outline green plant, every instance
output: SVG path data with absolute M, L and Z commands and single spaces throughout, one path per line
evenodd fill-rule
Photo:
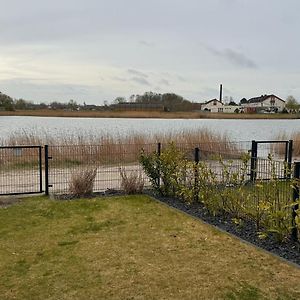
M 140 162 L 144 170 L 144 171 L 148 177 L 152 186 L 155 191 L 160 192 L 160 186 L 159 182 L 160 178 L 160 159 L 159 155 L 155 152 L 148 154 L 142 149 L 140 156 Z
M 157 153 L 146 154 L 143 150 L 140 156 L 140 161 L 143 167 L 145 172 L 149 178 L 153 188 L 163 196 L 175 196 L 177 193 L 176 187 L 177 187 L 180 181 L 184 180 L 184 178 L 180 178 L 179 174 L 183 175 L 181 168 L 185 162 L 183 153 L 176 147 L 174 143 L 169 143 L 160 155 Z
M 165 196 L 175 196 L 186 202 L 190 203 L 196 200 L 201 201 L 211 214 L 215 215 L 227 213 L 240 224 L 243 219 L 251 220 L 255 223 L 260 237 L 266 237 L 272 234 L 280 242 L 287 238 L 290 234 L 292 226 L 291 217 L 291 182 L 287 179 L 281 180 L 278 174 L 283 171 L 286 175 L 290 175 L 291 169 L 286 165 L 282 169 L 282 163 L 275 162 L 270 154 L 267 160 L 259 160 L 257 168 L 261 168 L 263 172 L 269 176 L 266 181 L 258 178 L 255 183 L 249 182 L 248 177 L 250 156 L 243 153 L 239 159 L 232 160 L 226 160 L 221 156 L 216 156 L 212 159 L 196 163 L 186 159 L 184 153 L 177 148 L 174 144 L 169 144 L 160 155 L 153 153 L 149 155 L 142 153 L 141 160 L 146 173 L 149 176 L 154 188 Z M 297 214 L 296 223 L 299 228 L 300 217 Z M 161 178 L 161 185 L 157 184 Z

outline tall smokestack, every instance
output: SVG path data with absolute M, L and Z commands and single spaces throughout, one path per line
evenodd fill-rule
M 221 103 L 222 101 L 222 84 L 220 84 L 220 96 L 219 99 Z

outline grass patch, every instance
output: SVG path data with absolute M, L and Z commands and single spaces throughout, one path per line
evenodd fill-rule
M 300 270 L 250 246 L 201 222 L 158 203 L 145 196 L 127 196 L 123 197 L 100 198 L 65 201 L 54 201 L 44 197 L 30 198 L 7 208 L 0 208 L 0 275 L 2 279 L 0 283 L 1 297 L 5 299 L 300 299 Z

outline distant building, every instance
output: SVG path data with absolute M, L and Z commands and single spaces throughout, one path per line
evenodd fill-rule
M 223 111 L 221 112 L 226 113 L 239 113 L 243 112 L 243 110 L 241 106 L 237 105 L 224 105 L 223 107 Z
M 224 104 L 220 101 L 216 99 L 213 99 L 206 102 L 201 105 L 201 109 L 202 111 L 213 112 L 223 112 L 223 110 Z
M 285 107 L 285 101 L 282 99 L 273 94 L 269 95 L 260 95 L 262 96 L 252 98 L 246 101 L 245 100 L 247 99 L 242 99 L 240 103 L 241 105 L 244 109 L 246 113 L 268 112 L 282 112 Z
M 220 101 L 216 99 L 212 99 L 201 105 L 201 110 L 204 111 L 215 113 L 238 113 L 243 112 L 243 110 L 242 106 L 240 106 L 233 102 L 227 105 Z

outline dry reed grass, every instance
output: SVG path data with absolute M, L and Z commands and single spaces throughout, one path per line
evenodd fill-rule
M 138 194 L 142 193 L 144 186 L 145 183 L 143 178 L 141 174 L 135 171 L 127 172 L 124 168 L 120 168 L 121 183 L 121 187 L 125 194 Z
M 69 184 L 69 194 L 73 196 L 74 197 L 79 197 L 88 196 L 92 194 L 93 192 L 93 188 L 95 180 L 95 178 L 97 174 L 97 168 L 86 168 L 88 169 L 81 170 L 75 173 L 71 178 L 71 180 Z
M 295 132 L 291 134 L 289 134 L 283 133 L 276 136 L 275 139 L 277 140 L 284 141 L 293 140 L 293 157 L 295 158 L 299 158 L 300 156 L 300 132 Z M 272 144 L 271 146 L 272 152 L 276 154 L 277 155 L 284 156 L 286 151 L 286 147 L 285 144 L 281 143 L 283 144 Z
M 49 145 L 49 154 L 54 158 L 52 163 L 75 164 L 79 164 L 84 162 L 102 165 L 105 164 L 116 164 L 124 162 L 129 163 L 134 163 L 138 162 L 141 149 L 149 153 L 157 150 L 157 142 L 162 143 L 162 150 L 166 144 L 171 142 L 175 143 L 179 149 L 189 152 L 192 158 L 194 148 L 199 146 L 202 158 L 217 154 L 229 158 L 239 157 L 242 151 L 240 144 L 231 142 L 228 136 L 216 133 L 206 129 L 199 130 L 184 130 L 180 132 L 176 132 L 163 134 L 139 134 L 117 135 L 101 134 L 97 135 L 93 134 L 83 134 L 63 136 L 55 136 L 44 133 L 39 135 L 33 131 L 29 133 L 25 131 L 11 134 L 8 138 L 0 140 L 0 145 L 10 146 L 21 145 Z M 6 160 L 8 160 L 8 154 L 6 154 Z M 1 150 L 0 152 L 0 162 L 1 160 Z M 14 157 L 10 158 L 13 162 Z
M 76 111 L 54 110 L 21 110 L 19 111 L 0 111 L 0 116 L 30 116 L 53 117 L 71 117 L 94 118 L 152 118 L 175 119 L 299 119 L 299 114 L 252 114 L 220 113 L 211 113 L 195 111 L 185 112 L 171 112 L 149 111 Z

